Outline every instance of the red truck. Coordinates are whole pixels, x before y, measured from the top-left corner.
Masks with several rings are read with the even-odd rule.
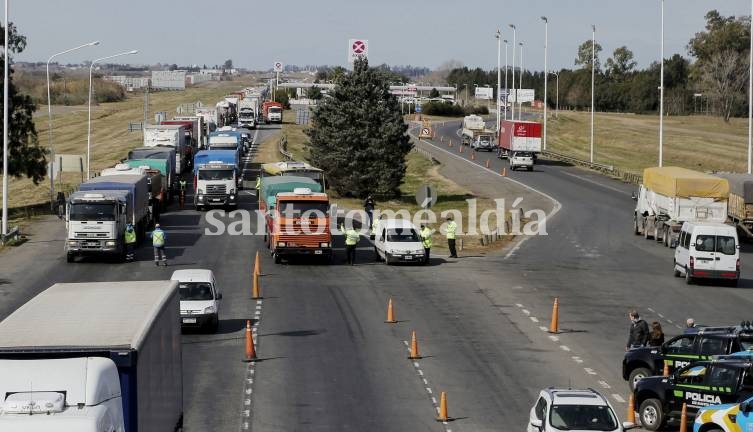
[[[537,154],[542,151],[542,128],[541,123],[528,121],[501,120],[499,128],[497,157],[506,158],[510,161],[510,168],[514,169],[522,167],[532,170]]]
[[[279,102],[265,101],[262,106],[263,114],[265,123],[282,123],[282,104]]]

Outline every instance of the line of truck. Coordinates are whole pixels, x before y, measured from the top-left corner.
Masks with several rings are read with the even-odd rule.
[[[468,146],[475,151],[485,150],[490,152],[496,150],[497,157],[508,160],[510,170],[516,170],[522,168],[532,171],[538,154],[542,153],[542,128],[540,123],[531,121],[511,120],[501,120],[496,131],[487,128],[484,119],[476,114],[464,117],[460,133],[462,145]],[[496,144],[493,142],[496,136]]]

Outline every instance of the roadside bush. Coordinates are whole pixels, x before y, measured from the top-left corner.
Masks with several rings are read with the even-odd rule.
[[[450,117],[455,116],[459,117],[464,115],[464,111],[463,108],[457,105],[440,102],[429,102],[421,105],[423,115],[424,114],[429,115],[446,116]]]
[[[487,115],[489,114],[489,110],[487,106],[477,106],[471,105],[473,106],[465,106],[464,111],[465,115],[469,115],[473,114],[480,115]]]
[[[51,78],[50,89],[51,101],[52,105],[82,105],[88,103],[88,77],[77,76],[60,78],[54,74]],[[40,106],[47,104],[46,79],[44,74],[16,73],[19,88],[32,97],[33,101]],[[126,91],[122,86],[114,82],[94,77],[92,84],[92,90],[93,102],[98,103],[123,101],[126,97]]]

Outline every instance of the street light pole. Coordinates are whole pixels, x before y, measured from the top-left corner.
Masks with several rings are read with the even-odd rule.
[[[559,85],[559,73],[557,72],[551,72],[552,75],[553,73],[556,77],[557,78],[556,83],[556,103],[555,118],[558,118],[558,113],[559,105],[558,101]]]
[[[591,117],[590,140],[590,163],[594,163],[594,103],[595,99],[594,95],[595,65],[595,25],[592,25],[592,60],[591,67],[592,71],[591,96]]]
[[[3,193],[2,204],[2,232],[3,236],[8,235],[8,182],[9,178],[8,169],[8,135],[9,137],[8,126],[9,113],[8,100],[9,60],[8,52],[9,38],[9,19],[8,4],[10,0],[5,0],[4,7],[5,24],[4,27],[4,71],[3,94],[3,182],[2,189]]]
[[[138,53],[138,50],[131,50],[93,60],[91,63],[89,73],[88,109],[87,136],[87,180],[90,179],[91,170],[90,167],[91,143],[91,109],[92,87],[92,78],[93,68],[95,64],[101,61],[121,56],[134,54]]]
[[[661,45],[660,54],[661,58],[660,63],[660,108],[659,113],[660,117],[659,128],[659,167],[663,167],[663,128],[664,106],[664,0],[660,0],[661,10],[661,40],[660,47]]]
[[[50,74],[49,67],[51,62],[55,57],[72,52],[85,47],[94,46],[99,44],[99,41],[94,41],[52,55],[48,59],[46,65],[47,100],[48,110],[48,127],[50,158],[50,202],[51,208],[54,212],[54,167],[55,153],[53,145],[52,124],[51,103]]]
[[[512,46],[513,50],[512,63],[512,91],[514,95],[515,99],[517,99],[517,93],[515,90],[515,63],[516,41],[516,26],[512,24],[509,24],[509,27],[513,29],[513,41]],[[511,105],[512,110],[511,113],[511,119],[515,121],[515,100]]]
[[[544,110],[543,133],[543,149],[546,150],[547,148],[547,101],[548,95],[547,91],[548,75],[548,57],[547,53],[548,49],[548,21],[547,17],[543,16],[541,18],[545,25],[545,32],[544,55]]]
[[[520,63],[519,86],[519,90],[522,90],[523,86],[522,85],[522,81],[524,73],[523,50],[524,45],[523,42],[519,42],[520,50]],[[522,98],[517,97],[521,95],[515,95],[518,102],[518,108],[519,108],[518,112],[519,120],[522,120]]]
[[[508,80],[508,40],[504,39],[505,47],[505,93],[506,91],[504,102],[504,117],[507,121],[507,109],[509,97]]]
[[[749,63],[749,110],[748,115],[749,119],[748,136],[748,150],[747,173],[751,175],[751,156],[753,148],[753,19],[751,19],[750,28],[750,40]],[[751,15],[753,18],[753,0],[751,2]]]
[[[497,45],[497,80],[496,103],[496,122],[495,129],[499,131],[500,117],[500,105],[501,73],[500,67],[501,59],[501,32],[498,28],[496,33]]]

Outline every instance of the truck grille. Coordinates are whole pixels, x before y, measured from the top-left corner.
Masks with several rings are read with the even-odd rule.
[[[207,185],[207,188],[206,193],[209,195],[222,195],[226,194],[227,188],[226,190],[226,185],[222,184],[223,185]]]
[[[108,233],[83,232],[75,232],[75,238],[106,238],[108,237]]]
[[[309,247],[318,248],[321,243],[330,242],[329,234],[311,235],[307,235],[303,234],[299,235],[291,234],[281,234],[277,236],[276,242],[285,242],[289,245],[293,244],[299,247]]]

